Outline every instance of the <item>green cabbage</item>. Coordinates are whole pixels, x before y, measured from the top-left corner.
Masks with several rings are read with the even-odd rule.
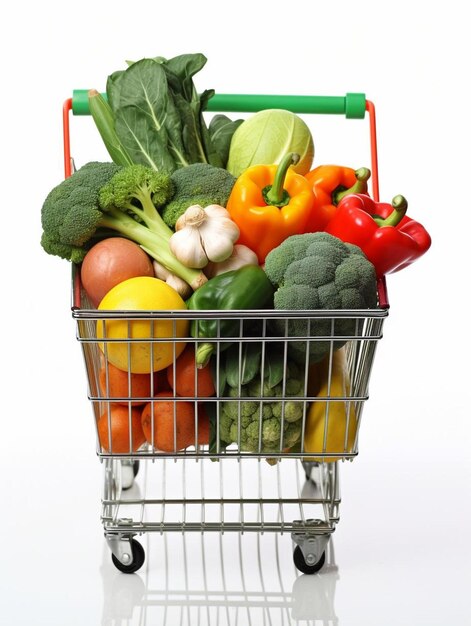
[[[288,151],[300,154],[299,162],[292,169],[301,174],[306,174],[311,168],[314,156],[314,144],[311,132],[306,123],[296,114],[284,109],[266,109],[256,113],[242,122],[233,135],[230,146],[227,168],[232,175],[238,177],[244,170],[253,165],[263,164],[267,165],[278,164]]]

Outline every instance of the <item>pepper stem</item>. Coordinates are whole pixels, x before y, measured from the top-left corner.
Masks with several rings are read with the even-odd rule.
[[[196,355],[195,360],[197,369],[201,369],[207,365],[213,352],[214,352],[215,347],[214,343],[206,342],[199,344],[196,350]]]
[[[269,205],[280,207],[287,205],[290,199],[288,192],[284,188],[284,184],[287,172],[290,166],[297,164],[300,158],[300,155],[296,153],[287,153],[279,163],[272,185],[266,186],[262,191],[265,202]]]
[[[367,192],[367,182],[371,175],[370,169],[363,167],[355,171],[356,182],[349,188],[347,189],[341,186],[337,187],[332,193],[332,200],[334,205],[337,206],[341,199],[345,196],[350,194],[365,193]]]
[[[398,225],[406,213],[408,205],[407,201],[404,196],[400,195],[396,195],[392,200],[391,205],[393,209],[387,218],[382,218],[378,215],[374,215],[373,218],[379,227],[388,226],[394,227]]]

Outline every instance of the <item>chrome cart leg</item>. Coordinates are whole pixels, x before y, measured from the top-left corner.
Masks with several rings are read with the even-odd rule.
[[[320,570],[324,564],[325,560],[325,551],[333,529],[325,522],[321,520],[314,519],[308,520],[304,523],[300,521],[295,521],[293,525],[300,525],[300,532],[295,531],[291,533],[293,542],[297,544],[293,554],[293,558],[295,565],[300,572],[307,574],[313,574]]]
[[[142,566],[145,560],[145,554],[144,549],[140,543],[134,539],[134,535],[130,534],[110,533],[106,533],[105,536],[107,543],[112,553],[112,560],[115,566],[121,571],[125,573],[134,573]]]
[[[311,477],[313,468],[318,467],[319,463],[311,461],[302,461],[302,465],[305,473],[305,476],[306,480],[311,480]]]
[[[124,490],[130,489],[134,483],[134,479],[138,472],[139,466],[139,461],[135,461],[126,459],[121,460],[121,488]]]

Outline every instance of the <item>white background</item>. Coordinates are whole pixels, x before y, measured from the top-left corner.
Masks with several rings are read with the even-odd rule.
[[[2,486],[0,517],[0,623],[9,625],[187,623],[209,624],[318,623],[323,619],[345,626],[469,624],[470,499],[469,318],[469,159],[470,131],[469,32],[462,2],[319,2],[315,1],[211,3],[109,2],[16,2],[2,18],[0,132],[2,174],[1,312],[2,400],[0,446]],[[238,605],[230,593],[188,601],[193,589],[201,587],[201,537],[151,538],[146,567],[137,576],[122,576],[111,566],[99,519],[102,468],[95,456],[92,416],[86,395],[85,374],[70,312],[69,265],[40,249],[40,209],[47,192],[63,178],[61,106],[76,87],[104,89],[107,74],[124,67],[124,60],[160,55],[168,57],[187,52],[204,52],[209,62],[196,79],[198,89],[213,88],[219,92],[341,95],[358,90],[374,101],[377,107],[380,190],[384,202],[399,192],[408,198],[410,215],[425,224],[433,239],[432,249],[415,265],[389,278],[390,311],[376,360],[362,426],[359,457],[343,467],[341,519],[333,541],[336,561],[317,577],[298,577],[292,565],[290,537],[275,538],[205,539],[206,566],[220,590],[222,562],[226,590],[239,589],[243,569],[246,594]],[[311,120],[316,149],[315,164],[335,162],[356,167],[366,164],[363,142],[350,139],[346,120]],[[104,155],[92,128],[81,119],[74,127],[73,153],[78,163]],[[275,553],[283,575],[274,576]],[[363,122],[352,122],[353,137]],[[256,559],[255,541],[264,558]]]

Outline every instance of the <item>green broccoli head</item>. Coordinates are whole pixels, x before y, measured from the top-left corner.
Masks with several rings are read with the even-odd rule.
[[[114,163],[102,162],[89,162],[76,171],[49,192],[43,204],[41,212],[41,220],[43,231],[41,239],[41,245],[46,252],[77,263],[82,261],[87,251],[87,246],[100,224],[102,213],[99,207],[99,197],[100,189],[122,168]]]
[[[262,421],[261,428],[262,443],[264,452],[271,451],[280,447],[281,425],[280,420],[274,417],[270,417]],[[256,420],[249,425],[246,430],[248,448],[252,451],[258,451],[260,438],[260,421]]]
[[[376,272],[373,266],[359,247],[345,243],[336,237],[324,232],[317,232],[291,236],[267,255],[265,263],[265,272],[276,289],[274,299],[274,308],[280,310],[353,310],[374,308],[377,304]],[[290,354],[298,361],[305,362],[307,349],[311,361],[320,361],[330,348],[330,341],[307,341],[307,339],[324,336],[334,336],[340,339],[334,342],[335,350],[346,342],[341,338],[358,334],[360,321],[353,318],[331,318],[311,317],[279,320],[273,321],[274,332],[286,337],[306,337],[306,341],[301,340],[289,342]]]
[[[159,172],[140,164],[134,164],[120,169],[101,189],[99,196],[100,205],[105,212],[113,207],[129,211],[135,218],[136,209],[144,209],[148,208],[151,216],[155,213],[157,207],[163,206],[174,194],[174,184],[169,173],[165,172]]]
[[[189,206],[197,204],[205,207],[211,204],[217,204],[225,207],[236,178],[225,169],[206,163],[194,163],[178,169],[172,173],[171,178],[174,185],[174,194],[172,198],[163,208],[161,212],[163,220],[171,228],[175,228],[176,222]]]
[[[234,443],[239,445],[239,450],[267,454],[272,454],[293,446],[301,437],[303,415],[307,408],[305,400],[291,400],[292,397],[304,395],[304,379],[301,368],[294,362],[288,360],[285,379],[270,388],[266,380],[262,384],[259,376],[246,384],[236,388],[229,387],[227,391],[228,397],[238,399],[222,401],[220,415],[220,439],[227,444]]]
[[[302,421],[299,420],[295,422],[286,422],[285,427],[283,439],[283,449],[290,449],[297,445],[300,442],[302,433]]]

